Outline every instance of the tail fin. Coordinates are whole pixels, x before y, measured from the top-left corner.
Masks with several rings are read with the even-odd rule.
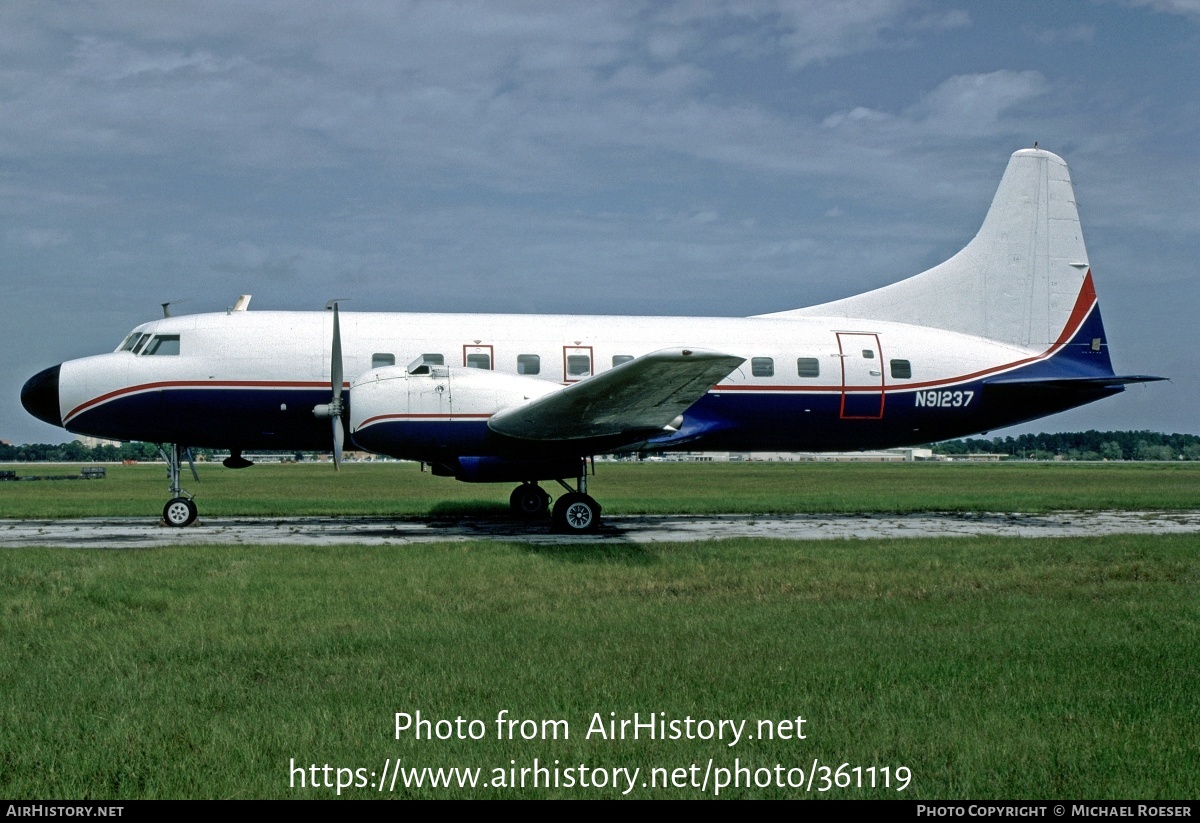
[[[1042,350],[1054,345],[1064,333],[1086,285],[1090,288],[1089,265],[1067,165],[1061,158],[1045,150],[1023,149],[1013,153],[980,231],[964,249],[942,264],[910,278],[867,293],[807,308],[768,316],[844,317],[931,326]]]

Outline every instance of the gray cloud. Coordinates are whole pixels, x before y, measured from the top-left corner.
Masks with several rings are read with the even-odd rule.
[[[976,230],[1010,152],[1037,139],[1072,161],[1092,250],[1121,262],[1105,270],[1100,284],[1160,283],[1184,268],[1197,239],[1195,89],[1178,87],[1171,106],[1142,104],[1145,90],[1164,86],[1106,69],[1086,68],[1037,41],[1075,42],[1112,35],[1101,16],[1083,26],[1063,15],[1005,22],[1017,36],[999,57],[984,57],[994,35],[964,11],[904,0],[813,3],[425,3],[210,2],[180,5],[119,2],[0,5],[0,275],[17,301],[7,309],[8,328],[30,344],[0,354],[8,381],[0,399],[0,436],[37,439],[55,436],[21,411],[15,397],[23,377],[61,358],[106,348],[168,298],[195,296],[185,310],[223,309],[239,292],[255,292],[255,308],[310,308],[352,285],[357,308],[750,314],[819,302],[907,276],[953,252]],[[1181,312],[1165,292],[1134,293],[1129,310],[1105,306],[1119,327],[1164,326],[1162,316],[1138,300],[1161,300]],[[1134,336],[1130,353],[1140,358],[1153,347]],[[1134,51],[1147,45],[1123,29]]]

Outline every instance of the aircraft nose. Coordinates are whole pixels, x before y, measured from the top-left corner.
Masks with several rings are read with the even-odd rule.
[[[42,370],[26,381],[21,392],[21,403],[29,414],[45,422],[61,427],[62,423],[59,400],[59,381],[61,364]]]

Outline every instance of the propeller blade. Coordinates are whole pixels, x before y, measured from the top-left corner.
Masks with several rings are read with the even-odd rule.
[[[332,345],[330,366],[332,397],[330,403],[319,405],[314,408],[314,416],[331,418],[333,447],[333,459],[335,470],[339,470],[343,455],[344,431],[342,419],[344,412],[342,397],[344,377],[338,303],[337,299],[329,301],[327,305],[333,312]]]
[[[343,369],[338,306],[335,302],[333,308],[333,334],[331,360],[331,379],[334,401],[340,400],[343,388]]]

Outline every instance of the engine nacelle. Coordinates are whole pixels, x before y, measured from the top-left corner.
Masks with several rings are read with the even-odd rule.
[[[421,365],[411,369],[395,366],[374,369],[356,377],[350,387],[350,432],[355,443],[362,448],[390,456],[433,462],[464,454],[486,454],[489,437],[487,421],[496,412],[537,398],[561,388],[558,384],[544,380],[474,368]]]

